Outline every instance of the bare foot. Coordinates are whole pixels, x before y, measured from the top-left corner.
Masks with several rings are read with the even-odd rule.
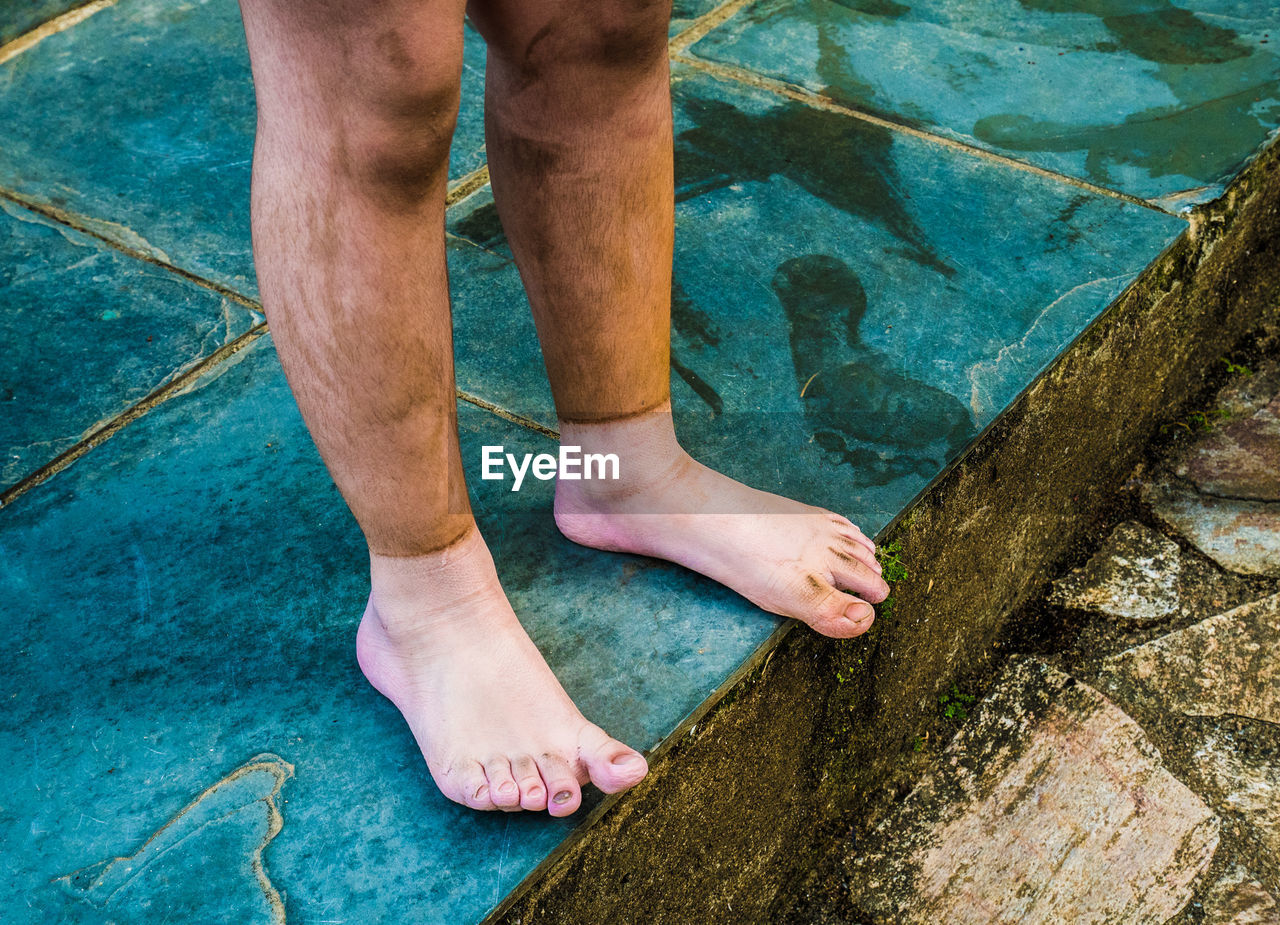
[[[620,458],[619,479],[558,480],[554,512],[558,526],[567,538],[591,547],[649,555],[676,562],[728,586],[767,611],[803,621],[822,634],[835,637],[851,637],[869,630],[875,614],[869,602],[882,602],[889,593],[874,555],[874,543],[846,518],[832,512],[750,488],[695,461],[676,443],[669,406],[656,412],[605,424],[562,424],[561,444],[582,447],[583,453],[614,453]]]
[[[501,587],[490,555],[478,531],[473,529],[462,540],[434,554],[408,558],[371,556],[372,593],[357,635],[357,657],[367,679],[397,706],[411,728],[437,786],[446,797],[476,810],[548,810],[553,817],[571,814],[581,803],[581,785],[589,781],[607,794],[634,786],[648,772],[644,757],[585,719],[569,698],[518,621]]]

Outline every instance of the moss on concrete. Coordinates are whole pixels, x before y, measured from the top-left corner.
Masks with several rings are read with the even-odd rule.
[[[933,483],[884,539],[900,542],[911,573],[895,587],[893,612],[860,640],[830,642],[801,628],[778,635],[776,645],[731,681],[730,690],[653,755],[651,775],[640,787],[607,805],[490,918],[501,923],[804,921],[803,882],[826,838],[853,827],[914,777],[922,760],[916,737],[937,722],[939,694],[963,677],[962,689],[975,694],[999,652],[1004,622],[1044,582],[1141,457],[1160,426],[1193,410],[1216,366],[1254,331],[1280,322],[1280,146],[1272,145],[1237,180],[1224,197],[1195,214],[1189,230],[989,428],[965,457]]]

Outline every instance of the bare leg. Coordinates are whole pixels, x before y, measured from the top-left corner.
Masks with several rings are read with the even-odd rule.
[[[493,189],[502,221],[531,300],[561,424],[561,442],[592,452],[617,452],[623,463],[618,481],[559,481],[556,496],[556,520],[565,535],[585,545],[648,554],[680,562],[735,589],[765,609],[802,620],[828,636],[852,636],[870,628],[874,603],[888,595],[870,542],[846,517],[749,488],[695,462],[676,442],[669,403],[669,307],[673,228],[672,124],[666,39],[667,0],[472,0],[468,11],[489,42],[486,99],[486,135]]]
[[[318,448],[367,537],[373,590],[356,640],[359,662],[372,683],[400,708],[420,745],[435,781],[447,797],[478,809],[574,811],[586,780],[610,792],[632,785],[646,773],[644,758],[581,717],[512,613],[469,509],[457,439],[451,331],[443,230],[449,144],[457,113],[462,43],[461,0],[244,0],[242,4],[260,112],[253,181],[253,238],[261,292],[283,367]]]

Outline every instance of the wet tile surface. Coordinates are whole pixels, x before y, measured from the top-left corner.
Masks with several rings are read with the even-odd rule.
[[[707,14],[720,5],[720,0],[673,0],[669,33],[673,36],[690,27],[698,18]]]
[[[578,821],[468,812],[439,797],[397,712],[365,683],[354,662],[353,633],[367,588],[360,535],[317,458],[266,338],[0,512],[0,614],[12,631],[1,688],[0,751],[13,768],[0,813],[4,843],[23,845],[0,892],[2,906],[78,921],[121,920],[144,908],[192,922],[223,902],[243,921],[306,921],[476,922],[565,837]],[[1168,216],[676,67],[677,240],[672,379],[682,436],[702,459],[756,485],[843,510],[875,533],[1025,387],[1184,226]],[[73,214],[108,238],[252,294],[247,204],[254,103],[239,18],[233,0],[126,0],[0,66],[0,185]],[[711,582],[670,565],[587,550],[561,539],[549,517],[550,484],[530,482],[518,495],[476,477],[482,443],[537,453],[551,442],[464,402],[460,419],[475,508],[515,607],[583,712],[637,747],[652,748],[756,649],[779,623]],[[14,446],[66,438],[252,320],[246,312],[223,331],[217,297],[69,231],[0,216],[10,237],[0,328],[25,380],[47,383],[38,405],[0,423],[15,428]],[[460,387],[480,399],[549,425],[555,421],[528,306],[486,190],[451,211],[449,245]],[[838,64],[843,33],[818,31],[779,7],[759,5],[697,46],[745,54],[769,29],[778,49],[806,41]],[[470,33],[453,177],[482,164],[482,46]],[[835,18],[884,19],[903,41],[923,42],[924,4],[894,12],[851,0]],[[1106,176],[1184,184],[1198,172],[1157,174],[1158,151],[1134,171],[1120,142],[1096,163]],[[1180,86],[1211,92],[1255,56],[1187,64]],[[1150,104],[1151,74],[1142,69],[1122,103],[1085,126],[1106,125]],[[1026,15],[1053,48],[1050,24],[1120,18],[1129,13],[1051,14],[1038,7]],[[673,32],[714,7],[713,0],[680,0]],[[976,75],[974,96],[990,93],[1004,71]],[[1127,47],[1090,52],[1107,62],[1138,53]],[[1003,8],[981,7],[973,22],[999,21]],[[146,351],[116,348],[151,334]],[[1219,26],[1253,13],[1214,13]],[[1224,151],[1249,133],[1222,134]],[[1077,162],[1077,149],[1045,154]]]
[[[10,42],[49,20],[83,4],[88,0],[24,0],[20,4],[14,3],[7,4],[3,14],[0,14],[0,45]]]
[[[83,216],[94,229],[109,238],[251,295],[256,294],[249,235],[249,184],[255,116],[252,81],[239,11],[235,0],[197,0],[179,5],[162,0],[124,0],[75,27],[50,37],[0,67],[0,123],[6,126],[0,154],[0,184],[36,201]],[[483,42],[468,28],[461,109],[449,174],[456,178],[483,165]]]
[[[304,430],[266,337],[195,389],[168,402],[5,511],[0,610],[11,636],[1,688],[0,751],[13,766],[0,812],[3,843],[19,846],[0,894],[5,909],[57,908],[76,921],[119,910],[103,882],[124,882],[121,869],[96,868],[55,883],[55,879],[135,852],[173,817],[201,837],[137,855],[128,908],[179,911],[218,891],[255,910],[250,854],[264,843],[265,873],[292,921],[318,921],[339,908],[366,921],[475,922],[562,839],[577,820],[473,813],[439,797],[398,713],[365,683],[356,666],[352,639],[367,589],[361,539]],[[778,622],[706,580],[664,563],[584,549],[558,536],[550,515],[550,483],[533,483],[517,493],[477,477],[481,442],[542,451],[551,441],[464,404],[461,408],[463,443],[478,517],[514,605],[566,687],[587,715],[638,747],[650,748],[758,646]],[[294,768],[273,799],[284,828],[267,840],[271,781],[261,773],[230,790],[214,786],[263,752]],[[217,832],[192,825],[192,814],[228,819]],[[200,886],[174,890],[183,877]]]
[[[1280,121],[1280,9],[1271,0],[1213,0],[1178,5],[1162,0],[1069,3],[1058,0],[989,0],[962,4],[940,0],[761,0],[691,47],[693,55],[748,68],[823,93],[857,107],[898,118],[1060,172],[1145,198],[1169,197],[1189,189],[1211,187],[1191,199],[1212,198]]]
[[[1025,173],[996,168],[988,161],[676,68],[677,229],[673,305],[673,386],[683,434],[702,459],[756,485],[842,510],[868,530],[881,527],[1041,371],[1183,228],[1181,220]],[[486,270],[454,294],[461,388],[547,424],[555,423],[533,327],[518,285],[492,204],[482,193],[455,209],[451,230],[482,246]],[[494,290],[503,292],[502,325],[492,324]],[[486,333],[483,345],[474,340],[477,326]]]
[[[0,290],[3,294],[0,334],[0,489],[9,487],[74,444],[78,438],[249,329],[260,318],[242,306],[164,270],[134,260],[100,242],[0,200]]]

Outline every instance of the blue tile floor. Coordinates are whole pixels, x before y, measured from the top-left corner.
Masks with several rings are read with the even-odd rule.
[[[11,769],[0,812],[10,874],[0,887],[6,920],[142,921],[479,922],[584,820],[467,812],[439,797],[399,716],[359,676],[351,644],[366,590],[361,539],[304,430],[257,309],[247,218],[253,92],[234,0],[120,0],[39,41],[0,47],[0,449],[0,612],[7,628],[0,752]],[[1161,2],[896,3],[873,0],[730,3],[684,0],[672,16],[677,194],[672,380],[682,436],[698,457],[748,482],[845,511],[871,533],[882,528],[1053,360],[1186,227],[1183,206],[1215,195],[1266,140],[1277,113],[1274,4],[1223,1],[1191,10]],[[478,477],[480,444],[547,449],[555,421],[526,304],[486,186],[449,211],[461,429],[475,508],[515,607],[586,715],[638,747],[654,749],[781,625],[731,593],[674,565],[583,549],[560,538],[550,518],[547,482],[515,492]],[[483,179],[483,44],[469,32],[463,103],[451,168],[463,191]],[[40,6],[2,25],[7,41],[66,6]]]

